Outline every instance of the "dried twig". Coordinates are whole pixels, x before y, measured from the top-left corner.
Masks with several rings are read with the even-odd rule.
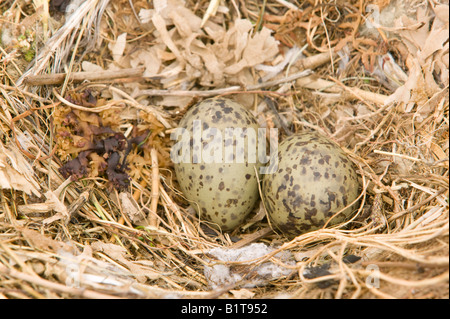
[[[144,72],[144,68],[141,67],[139,68],[121,69],[117,70],[112,70],[89,72],[72,72],[69,76],[65,73],[48,74],[38,75],[30,75],[25,78],[24,81],[27,85],[32,85],[36,86],[43,85],[53,85],[60,84],[64,82],[67,76],[69,81],[76,82],[90,81],[107,82],[122,78],[137,78],[142,76]]]
[[[309,70],[305,70],[290,76],[280,79],[252,85],[246,86],[248,87],[234,86],[220,89],[206,90],[203,91],[197,90],[142,90],[137,93],[137,96],[147,95],[152,96],[166,96],[170,95],[179,96],[197,96],[206,97],[226,94],[235,93],[249,93],[249,91],[255,91],[260,89],[278,85],[284,83],[290,82],[303,77],[308,76],[312,72]]]
[[[157,208],[159,200],[159,180],[160,180],[158,163],[157,152],[154,148],[151,151],[152,174],[152,184],[151,189],[152,189],[150,209],[149,224],[152,226],[157,227],[158,223],[157,212]]]

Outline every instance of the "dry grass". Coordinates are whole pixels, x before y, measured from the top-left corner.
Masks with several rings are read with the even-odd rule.
[[[101,7],[109,1],[98,1],[99,5],[71,25],[63,25],[63,16],[40,20],[46,10],[37,10],[29,1],[2,1],[0,8],[0,106],[1,149],[0,159],[0,297],[7,298],[318,298],[448,298],[449,259],[448,168],[448,76],[431,72],[416,78],[406,103],[402,94],[389,102],[397,86],[410,78],[418,59],[401,34],[384,29],[364,31],[367,1],[350,1],[341,5],[321,1],[304,1],[301,5],[269,0],[264,2],[225,1],[228,11],[220,10],[208,19],[227,29],[238,16],[271,29],[281,48],[304,47],[303,58],[288,66],[290,78],[285,77],[286,68],[275,78],[259,82],[259,73],[250,67],[245,79],[254,83],[240,83],[229,75],[220,86],[207,87],[195,81],[183,88],[176,78],[142,79],[142,73],[127,73],[130,61],[114,60],[109,46],[126,31],[128,48],[138,50],[156,44],[154,29],[135,20],[141,9],[149,9],[147,1],[120,0]],[[264,214],[253,213],[247,224],[231,233],[211,235],[206,224],[195,216],[178,190],[169,156],[170,133],[188,107],[200,98],[212,95],[227,95],[260,112],[258,116],[268,127],[280,125],[280,117],[293,131],[316,130],[339,142],[358,167],[362,187],[361,204],[354,218],[341,226],[307,233],[290,240],[271,231]],[[131,184],[120,192],[111,186],[105,176],[93,174],[75,181],[63,178],[59,169],[79,152],[64,144],[57,133],[68,112],[77,111],[78,121],[92,123],[98,121],[130,136],[150,130],[140,150],[134,148],[128,156]],[[260,242],[276,247],[275,251],[256,261],[257,265],[269,260],[277,264],[284,263],[274,255],[282,251],[290,251],[296,263],[283,266],[292,269],[292,275],[271,280],[258,287],[245,288],[239,283],[219,289],[210,289],[203,269],[211,263],[204,255],[214,247],[239,247],[252,242]],[[412,73],[406,79],[392,71],[370,74],[364,70],[377,69],[377,58],[390,51],[401,68]],[[89,61],[107,69],[107,65],[115,65],[118,73],[93,73],[89,81],[82,83],[81,61]],[[330,265],[327,276],[305,279],[305,268],[324,265]],[[448,20],[442,49],[433,51],[430,59],[448,60]],[[278,115],[260,109],[265,96],[272,96],[278,105]],[[199,17],[204,17],[209,1],[191,1],[190,10]],[[343,263],[343,258],[350,255],[363,257],[354,263]],[[95,98],[92,106],[83,94],[88,88]],[[250,271],[248,267],[237,264],[234,269]],[[27,55],[38,57],[29,65]],[[390,1],[377,1],[381,9]],[[306,69],[312,70],[310,76],[300,73]],[[287,10],[292,6],[298,7],[301,11]],[[428,75],[435,74],[432,86]],[[439,4],[431,0],[428,6]],[[53,75],[63,72],[68,76]]]

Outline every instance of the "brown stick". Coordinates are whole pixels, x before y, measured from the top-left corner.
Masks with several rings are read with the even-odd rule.
[[[85,80],[92,81],[108,81],[120,78],[139,77],[143,75],[144,69],[143,67],[139,68],[134,68],[115,70],[110,70],[95,72],[74,72],[70,74],[70,81],[80,82]],[[25,78],[25,83],[29,85],[51,85],[58,84],[62,83],[67,75],[66,73],[57,73],[53,74],[32,75]]]
[[[294,65],[299,69],[302,70],[310,69],[312,70],[324,64],[329,62],[331,60],[331,56],[330,52],[325,52],[313,56],[305,57],[307,58],[297,60]],[[337,54],[333,54],[333,56],[335,55]]]
[[[159,170],[158,163],[157,152],[153,147],[151,150],[152,175],[152,192],[151,196],[152,196],[150,211],[150,215],[149,222],[150,220],[150,225],[153,226],[158,227],[157,209],[159,197]]]
[[[259,230],[255,232],[247,237],[236,242],[229,247],[231,249],[236,249],[241,248],[269,234],[274,231],[269,227],[267,227]]]
[[[337,83],[333,81],[330,81],[319,78],[315,75],[310,75],[296,80],[296,85],[313,90],[320,90],[331,93],[340,93],[346,95],[344,96],[352,99],[356,98],[360,100],[382,105],[384,104],[388,96],[381,94],[363,90],[355,87],[348,87]]]

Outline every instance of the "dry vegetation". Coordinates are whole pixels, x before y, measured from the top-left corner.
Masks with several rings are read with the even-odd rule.
[[[449,101],[448,94],[449,25],[448,4],[443,0],[394,0],[220,1],[167,1],[167,8],[161,9],[165,1],[125,0],[88,0],[74,6],[72,15],[60,13],[67,1],[50,1],[50,9],[40,5],[46,1],[4,0],[0,5],[0,297],[5,298],[404,298],[448,298],[449,257],[448,162],[449,155],[448,120]],[[262,126],[279,127],[281,140],[285,135],[283,127],[295,132],[314,129],[340,143],[358,167],[362,187],[360,206],[354,218],[346,224],[301,235],[291,241],[271,230],[262,208],[249,217],[248,223],[230,234],[215,233],[194,215],[178,189],[170,158],[170,133],[190,105],[203,98],[218,95],[230,96],[255,112]],[[244,274],[241,281],[212,289],[204,270],[215,263],[207,251],[222,247],[239,248],[258,241],[276,249],[251,262],[223,262],[232,272]],[[290,274],[264,280],[254,287],[248,285],[258,266],[269,261],[291,270]],[[275,113],[268,108],[263,97],[271,97],[278,107]],[[280,252],[289,253],[289,260],[278,258]]]

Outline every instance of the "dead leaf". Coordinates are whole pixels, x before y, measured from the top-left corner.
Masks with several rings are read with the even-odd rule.
[[[449,24],[449,5],[447,4],[439,4],[435,6],[434,5],[433,10],[436,16],[441,22]]]
[[[0,189],[12,189],[24,192],[29,195],[41,196],[39,192],[40,188],[39,184],[35,181],[33,168],[31,166],[19,151],[12,148],[7,148],[3,146],[3,143],[0,143]]]
[[[155,30],[153,34],[156,43],[149,48],[137,47],[128,51],[132,52],[129,63],[134,67],[142,65],[146,67],[145,76],[152,77],[157,77],[165,88],[188,87],[194,83],[207,87],[219,87],[231,83],[245,85],[254,84],[254,79],[249,72],[250,68],[265,63],[269,63],[278,56],[278,42],[273,38],[269,29],[264,28],[259,32],[253,33],[253,26],[250,21],[243,19],[238,19],[227,29],[208,20],[202,24],[202,19],[194,14],[191,10],[185,7],[183,1],[173,0],[166,2],[162,1],[155,10],[144,10],[140,12],[141,21],[153,24]],[[165,99],[157,103],[174,103],[172,99]],[[184,107],[180,101],[177,106]],[[214,41],[205,41],[205,39],[214,39]],[[185,103],[189,100],[185,99]]]
[[[98,65],[88,61],[83,61],[82,63],[82,67],[83,71],[90,72],[97,72],[104,71],[102,67]]]
[[[119,195],[120,202],[121,200],[122,209],[124,212],[130,219],[134,224],[138,223],[144,219],[145,218],[145,214],[139,208],[139,206],[129,193],[123,192],[122,191]]]
[[[126,44],[126,40],[127,34],[123,33],[119,35],[114,43],[110,43],[108,47],[111,51],[114,61],[119,61],[121,58],[124,52]]]
[[[448,42],[449,36],[448,32],[449,28],[448,21],[448,14],[437,18],[433,11],[426,7],[417,7],[417,19],[413,19],[404,15],[395,21],[395,26],[404,28],[399,28],[396,32],[408,49],[409,53],[406,63],[409,70],[408,80],[400,87],[386,100],[386,104],[396,102],[404,105],[403,110],[406,112],[412,112],[416,105],[421,118],[427,117],[433,110],[436,100],[436,94],[439,94],[443,88],[448,86],[448,62],[442,58],[448,54]],[[418,25],[419,22],[420,27],[411,27]]]
[[[98,241],[91,245],[94,251],[99,251],[104,253],[114,260],[127,267],[129,270],[136,278],[140,282],[145,282],[146,278],[154,280],[162,276],[157,272],[153,270],[149,267],[135,263],[131,261],[127,258],[127,252],[125,248],[121,246],[113,244],[105,243]]]
[[[444,44],[448,42],[448,37],[449,39],[448,32],[449,32],[448,25],[443,25],[439,19],[435,19],[433,23],[432,27],[427,36],[425,42],[421,48],[418,54],[418,58],[424,61],[437,51],[444,49]]]
[[[29,242],[30,246],[40,250],[55,252],[55,253],[63,249],[70,252],[73,248],[61,241],[57,241],[34,230],[24,227],[19,227],[19,229],[22,233],[25,239]]]
[[[431,142],[431,147],[430,147],[432,151],[433,155],[436,161],[442,160],[441,161],[449,157],[448,156],[443,150],[440,146],[433,142]]]

